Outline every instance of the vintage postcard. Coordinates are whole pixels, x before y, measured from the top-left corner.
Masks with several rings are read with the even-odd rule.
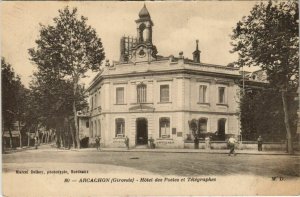
[[[164,2],[78,1],[2,1],[1,6],[1,35],[2,167],[2,195],[7,197],[88,196],[190,196],[207,195],[211,196],[244,195],[300,195],[300,141],[299,108],[299,10],[297,1],[168,1]]]

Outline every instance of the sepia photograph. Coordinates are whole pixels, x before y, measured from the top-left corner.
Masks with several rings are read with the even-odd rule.
[[[261,195],[291,196],[300,194],[300,186],[299,35],[299,1],[271,1],[44,1],[1,1],[1,62],[2,196],[12,197],[89,196],[208,196]]]

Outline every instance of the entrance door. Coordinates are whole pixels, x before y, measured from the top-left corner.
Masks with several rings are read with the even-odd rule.
[[[220,139],[218,140],[225,140],[225,129],[226,119],[219,119],[218,122],[218,134]]]
[[[147,119],[145,118],[138,118],[136,121],[136,134],[137,140],[136,138],[137,145],[144,145],[148,143],[148,128]]]

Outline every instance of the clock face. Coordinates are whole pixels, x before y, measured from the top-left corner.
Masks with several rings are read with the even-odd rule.
[[[141,57],[145,57],[146,53],[144,48],[142,47],[140,47],[139,50],[138,54],[140,58]]]

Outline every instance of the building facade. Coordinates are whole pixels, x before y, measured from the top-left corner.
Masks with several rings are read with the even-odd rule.
[[[150,138],[154,139],[157,148],[184,148],[186,142],[193,139],[192,131],[189,124],[192,120],[196,122],[200,133],[213,133],[219,135],[221,140],[225,140],[228,135],[239,135],[239,114],[238,103],[240,90],[237,82],[241,77],[238,68],[202,63],[200,56],[201,52],[198,48],[198,41],[196,41],[196,48],[193,54],[193,59],[186,59],[181,51],[178,57],[171,56],[165,57],[157,55],[157,49],[152,42],[153,22],[145,5],[139,13],[139,18],[135,21],[137,26],[137,38],[125,37],[121,38],[120,45],[120,60],[111,64],[107,62],[105,67],[93,80],[88,87],[90,108],[88,115],[81,115],[82,119],[79,120],[80,138],[88,137],[93,144],[95,136],[100,136],[102,146],[109,147],[125,147],[124,142],[126,135],[129,139],[130,147],[147,146]]]

